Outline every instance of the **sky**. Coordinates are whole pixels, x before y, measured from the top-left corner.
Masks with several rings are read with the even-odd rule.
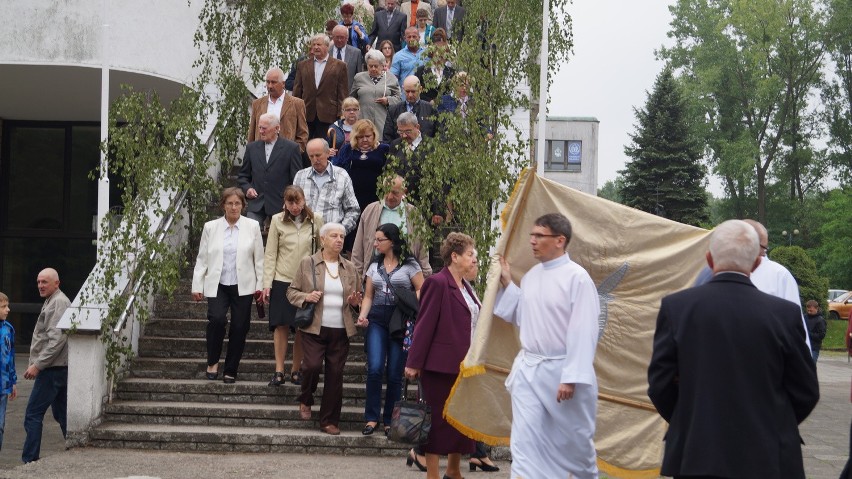
[[[551,88],[548,115],[553,116],[590,116],[599,119],[598,187],[615,178],[628,159],[623,148],[630,140],[628,135],[636,130],[633,108],[643,106],[657,76],[665,64],[655,59],[654,51],[663,45],[672,45],[666,35],[671,17],[668,10],[669,2],[658,0],[574,0],[567,10],[573,20],[574,54],[566,64],[562,64]]]

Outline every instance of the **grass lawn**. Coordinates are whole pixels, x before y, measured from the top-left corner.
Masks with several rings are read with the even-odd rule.
[[[827,322],[828,327],[826,336],[823,341],[822,345],[822,349],[831,350],[831,349],[840,350],[845,350],[845,340],[844,338],[848,323],[844,320],[829,320]]]

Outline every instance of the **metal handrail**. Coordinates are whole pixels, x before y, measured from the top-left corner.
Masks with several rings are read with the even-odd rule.
[[[162,220],[157,230],[157,243],[164,241],[173,223],[177,213],[187,196],[189,190],[183,190],[176,198],[169,212]],[[121,314],[118,319],[113,333],[119,333],[123,328],[130,314],[133,305],[137,299],[142,283],[147,271],[143,271],[134,283],[126,304]],[[149,261],[155,258],[157,252],[152,252],[149,257]],[[130,286],[129,284],[121,294],[124,295]]]

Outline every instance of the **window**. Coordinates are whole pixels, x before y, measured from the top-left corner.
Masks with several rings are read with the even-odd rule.
[[[561,171],[580,172],[582,160],[582,141],[576,140],[546,140],[546,148],[545,171]]]

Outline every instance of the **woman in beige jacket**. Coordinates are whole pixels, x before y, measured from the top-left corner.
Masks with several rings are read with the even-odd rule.
[[[290,185],[283,191],[284,211],[273,216],[270,225],[265,254],[263,281],[263,293],[265,301],[270,304],[269,319],[269,328],[273,333],[275,357],[275,372],[268,386],[280,386],[285,383],[284,368],[288,345],[289,333],[295,317],[296,309],[287,299],[286,292],[296,273],[301,260],[315,252],[319,244],[319,231],[323,224],[321,215],[312,211],[306,204],[305,196],[302,188],[296,185]],[[301,334],[295,330],[292,366],[290,376],[291,383],[298,385],[302,383],[300,369],[302,358]]]
[[[297,273],[287,292],[287,298],[295,306],[301,308],[307,303],[316,303],[312,325],[301,329],[303,352],[301,393],[299,397],[301,419],[309,420],[321,369],[324,363],[324,388],[319,415],[320,430],[331,435],[340,435],[339,424],[342,406],[343,382],[343,372],[349,349],[349,338],[357,332],[352,309],[361,303],[361,282],[352,263],[341,256],[345,234],[344,225],[337,223],[326,223],[320,230],[320,239],[322,250],[302,260]]]

